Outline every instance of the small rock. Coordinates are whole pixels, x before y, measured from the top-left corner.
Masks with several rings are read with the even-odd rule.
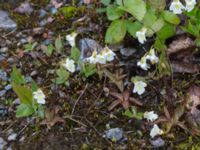
[[[41,43],[47,46],[50,44],[52,44],[52,40],[51,39],[47,39],[45,40]]]
[[[17,24],[11,19],[6,11],[4,11],[0,10],[0,30],[2,28],[3,29],[12,30],[16,28],[17,26]]]
[[[14,63],[14,59],[10,57],[10,58],[7,59],[7,61],[9,64],[13,64]]]
[[[4,53],[8,52],[8,47],[2,47],[4,48],[0,48],[0,53]]]
[[[4,89],[8,91],[8,90],[12,89],[12,86],[9,84],[5,86]]]
[[[31,72],[30,75],[32,77],[38,74],[39,73],[35,70]]]
[[[4,116],[8,115],[8,109],[6,107],[2,106],[0,106],[0,117],[4,117]],[[0,150],[1,150],[1,149],[0,148]]]
[[[39,17],[41,18],[45,17],[47,13],[44,9],[40,9],[39,12]]]
[[[51,14],[53,14],[53,15],[57,13],[58,10],[54,7],[51,7],[50,10]]]
[[[80,48],[81,54],[80,59],[84,59],[90,56],[93,51],[93,50],[97,49],[95,50],[100,51],[102,48],[95,40],[87,38],[84,38],[80,40],[78,44],[79,50]]]
[[[27,14],[29,15],[33,12],[33,8],[29,2],[25,2],[23,3],[18,7],[15,9],[15,13],[16,12],[23,14]]]
[[[45,19],[42,20],[38,23],[40,27],[41,26],[45,26],[47,24],[47,20]]]
[[[12,134],[8,136],[8,141],[12,141],[16,140],[17,136],[17,134],[16,133],[12,133]]]
[[[6,58],[4,56],[0,55],[0,62],[4,60]]]
[[[2,97],[6,94],[6,90],[1,90],[0,93],[0,97]]]
[[[163,139],[159,137],[160,138],[158,138],[154,140],[150,140],[150,143],[156,148],[161,147],[165,145],[165,143]]]
[[[7,143],[4,139],[0,137],[0,150],[3,150],[4,147]]]
[[[132,48],[121,48],[120,51],[120,53],[124,56],[128,57],[133,55],[136,51],[136,49]]]
[[[122,139],[123,137],[123,130],[119,128],[114,128],[110,129],[106,131],[105,132],[104,138],[105,136],[106,138],[111,140],[114,141],[118,141]]]
[[[8,80],[7,73],[2,70],[0,70],[0,79],[4,81],[7,81]]]

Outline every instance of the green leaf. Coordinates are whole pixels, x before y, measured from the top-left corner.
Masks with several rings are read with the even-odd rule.
[[[128,33],[135,38],[136,38],[136,32],[140,30],[141,29],[143,25],[140,23],[136,21],[136,22],[129,21],[128,20],[126,24]]]
[[[56,73],[58,77],[56,79],[56,84],[61,84],[65,83],[68,79],[70,74],[65,68],[62,67],[60,68],[57,70],[56,69]]]
[[[33,79],[31,82],[31,86],[32,92],[33,92],[37,91],[38,87],[35,81]]]
[[[23,104],[19,104],[21,105],[17,106],[16,115],[16,117],[26,117],[32,115],[34,113],[34,109],[29,105]]]
[[[17,84],[25,84],[26,82],[25,78],[24,77],[21,73],[16,67],[15,65],[12,70],[11,76],[11,80]]]
[[[113,21],[107,30],[105,40],[106,43],[108,43],[112,44],[117,43],[121,41],[122,41],[125,36],[126,32],[126,22],[123,20],[117,20]]]
[[[174,34],[175,36],[176,29],[174,25],[171,25],[166,23],[165,25],[164,23],[164,25],[158,33],[157,31],[157,35],[160,39],[165,40],[168,38],[173,36]]]
[[[69,19],[76,15],[77,9],[76,7],[70,6],[67,6],[60,8],[59,11],[64,17],[65,19]]]
[[[87,78],[92,75],[96,73],[97,69],[96,71],[96,65],[95,64],[83,63],[79,62],[79,64],[81,68],[81,74],[82,74]]]
[[[164,9],[166,5],[166,1],[164,0],[148,0],[148,2],[152,8],[153,8],[159,11],[164,10]]]
[[[63,47],[62,41],[60,35],[57,39],[56,37],[55,43],[55,47],[57,52],[61,52]]]
[[[25,44],[25,52],[27,52],[31,51],[36,47],[38,43],[36,42],[32,43]]]
[[[80,57],[81,53],[79,49],[76,47],[72,47],[71,52],[71,57],[74,61],[78,61]]]
[[[111,1],[112,0],[101,0],[101,4],[102,3],[105,5],[109,5]]]
[[[117,5],[123,6],[121,5],[123,5],[123,1],[122,3],[123,0],[115,0]]]
[[[154,24],[157,19],[157,16],[156,16],[154,11],[150,10],[148,10],[144,17],[143,22],[144,26],[146,27],[150,27]]]
[[[181,22],[180,21],[179,17],[175,14],[169,11],[163,11],[161,15],[163,16],[164,20],[168,22],[169,23],[176,25],[177,25]]]
[[[116,6],[115,5],[111,5],[109,6],[108,6],[106,10],[107,10],[106,13],[107,11],[107,16],[109,20],[115,20],[120,18],[124,13],[124,11],[120,9]]]
[[[128,12],[134,16],[137,20],[142,21],[143,17],[144,18],[146,11],[146,3],[142,0],[124,0],[123,3],[124,1],[124,5],[121,7],[119,8],[123,9],[123,10]]]
[[[32,105],[33,99],[32,91],[28,88],[29,87],[19,85],[13,82],[11,84],[13,89],[19,98],[22,105],[23,104],[27,104]]]
[[[48,46],[45,50],[45,53],[48,55],[46,56],[51,56],[54,50],[54,46],[51,44],[49,45]]]
[[[153,25],[149,28],[148,28],[147,32],[147,36],[150,37],[155,33],[159,31],[159,29],[160,31],[163,26],[164,26],[164,22],[162,18],[161,18],[157,20],[152,24]]]

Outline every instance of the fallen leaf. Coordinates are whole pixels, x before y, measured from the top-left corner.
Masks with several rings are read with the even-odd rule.
[[[182,73],[196,73],[200,71],[200,66],[196,64],[186,63],[178,61],[171,61],[171,65],[173,72]]]
[[[193,51],[195,48],[195,44],[193,40],[190,38],[182,35],[178,37],[176,38],[178,39],[174,40],[171,44],[170,43],[167,50],[167,54],[169,55],[175,53],[183,51]]]
[[[46,109],[45,114],[45,120],[44,120],[40,123],[43,124],[47,125],[48,129],[52,129],[50,128],[55,125],[57,123],[65,123],[64,119],[62,119],[62,118],[58,116],[58,113],[60,109],[59,107],[55,107],[52,109]]]

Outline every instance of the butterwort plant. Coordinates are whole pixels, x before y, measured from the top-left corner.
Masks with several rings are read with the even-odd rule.
[[[35,117],[44,118],[45,105],[46,101],[46,97],[42,90],[41,89],[37,87],[36,83],[33,81],[31,82],[31,86],[28,86],[24,77],[19,70],[14,67],[12,72],[11,75],[11,80],[12,80],[11,84],[13,89],[17,95],[20,101],[20,103],[17,107],[16,113],[16,117],[25,117],[32,116],[34,115]]]

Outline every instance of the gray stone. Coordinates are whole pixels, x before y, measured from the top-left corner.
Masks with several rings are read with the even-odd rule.
[[[16,28],[17,26],[17,24],[11,19],[6,11],[4,11],[0,10],[0,29],[12,30]]]
[[[0,70],[0,79],[4,81],[7,81],[8,80],[7,73],[2,70]]]
[[[128,57],[133,55],[137,50],[133,48],[121,48],[120,51],[120,53],[124,56]]]
[[[0,138],[0,150],[4,150],[3,149],[7,143],[1,136]]]
[[[6,94],[6,90],[1,90],[0,93],[0,97],[2,97]]]
[[[17,12],[23,14],[28,14],[29,15],[34,11],[32,6],[31,5],[27,0],[26,2],[22,3],[22,4],[14,10]]]
[[[8,52],[8,47],[4,47],[0,48],[0,53],[4,53]]]
[[[9,84],[5,86],[4,89],[8,91],[8,90],[12,89],[12,86]]]
[[[84,38],[80,40],[78,44],[78,46],[81,52],[80,60],[81,58],[81,60],[86,58],[89,57],[94,50],[100,51],[102,48],[95,40],[88,38]]]
[[[104,138],[105,136],[106,138],[111,140],[114,141],[118,141],[122,139],[123,137],[123,130],[119,128],[114,128],[110,129],[106,131],[105,132]]]
[[[161,147],[165,145],[165,143],[163,139],[159,137],[160,138],[154,139],[156,140],[151,140],[150,143],[156,148]]]
[[[45,17],[47,13],[44,9],[40,9],[39,12],[39,17],[41,18]]]

